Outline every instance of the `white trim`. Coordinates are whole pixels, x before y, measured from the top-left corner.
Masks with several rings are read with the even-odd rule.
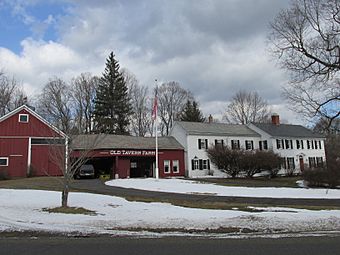
[[[23,123],[29,123],[29,114],[19,114],[18,122]],[[26,116],[27,117],[27,121],[21,121],[21,116]]]
[[[31,150],[32,146],[31,141],[31,137],[27,138],[29,139],[28,142],[28,149],[27,164],[27,175],[31,174],[30,173],[31,159]]]
[[[0,165],[1,166],[5,166],[6,168],[9,164],[9,157],[0,157],[0,160],[3,159],[7,160],[6,161],[6,165]]]
[[[167,174],[171,173],[171,160],[164,160],[163,164],[164,166],[164,173]],[[169,171],[165,171],[166,167],[165,168],[166,164],[164,163],[168,162],[169,163],[168,166]]]
[[[172,167],[173,173],[179,173],[180,172],[179,165],[179,160],[172,160]],[[174,162],[177,162],[176,167],[177,165],[177,171],[174,171],[174,166],[175,166]]]

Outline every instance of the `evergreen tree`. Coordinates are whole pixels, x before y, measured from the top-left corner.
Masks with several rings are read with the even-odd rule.
[[[180,120],[182,121],[197,122],[204,122],[205,120],[202,113],[199,108],[197,103],[194,99],[193,101],[187,100],[186,104],[180,116]]]
[[[115,56],[112,51],[106,61],[106,66],[101,78],[100,79],[98,87],[96,91],[95,107],[94,111],[95,129],[95,133],[122,134],[128,134],[129,118],[132,112],[132,109],[130,99],[128,95],[128,89],[122,74],[119,70],[120,66],[117,60],[115,60]]]

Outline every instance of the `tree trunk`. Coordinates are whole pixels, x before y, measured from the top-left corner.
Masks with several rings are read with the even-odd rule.
[[[67,180],[64,184],[63,190],[62,193],[62,207],[68,207],[68,201],[69,189],[69,185]]]

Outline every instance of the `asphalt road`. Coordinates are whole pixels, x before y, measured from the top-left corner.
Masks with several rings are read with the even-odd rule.
[[[107,186],[98,179],[84,179],[82,180],[75,180],[71,186],[80,191],[103,194],[116,196],[127,197],[125,196],[157,199],[161,201],[172,200],[184,201],[199,202],[212,202],[235,203],[240,203],[256,205],[261,205],[261,204],[277,206],[292,206],[296,205],[303,206],[340,206],[340,199],[304,199],[282,198],[242,197],[237,197],[202,195],[200,195],[159,192],[143,190],[122,188],[119,187]]]
[[[317,237],[266,239],[198,239],[182,238],[140,239],[122,238],[114,237],[82,238],[54,237],[32,238],[0,238],[0,254],[13,255],[19,254],[32,255],[41,255],[45,254],[52,255],[74,255],[103,254],[154,255],[182,254],[189,255],[203,255],[228,254],[237,255],[242,254],[261,255],[270,254],[279,255],[283,254],[316,255],[340,254],[340,237]]]

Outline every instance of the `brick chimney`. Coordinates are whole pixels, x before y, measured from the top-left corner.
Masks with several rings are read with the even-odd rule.
[[[274,113],[273,113],[271,117],[272,123],[272,124],[276,125],[280,125],[280,119],[278,114]]]
[[[208,123],[213,123],[213,118],[211,114],[210,114],[208,118]]]

